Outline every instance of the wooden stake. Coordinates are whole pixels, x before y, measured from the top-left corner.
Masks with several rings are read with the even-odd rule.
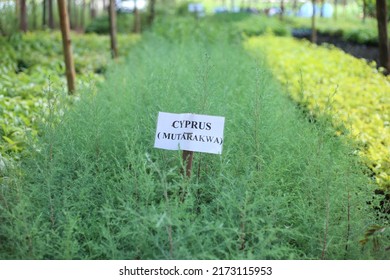
[[[183,150],[183,162],[185,165],[185,173],[186,177],[190,178],[191,176],[192,169],[193,155],[193,151]]]
[[[66,69],[66,74],[69,94],[74,93],[75,89],[75,68],[72,54],[71,45],[70,30],[70,26],[69,19],[66,7],[66,0],[58,0],[58,5],[60,22],[62,37],[63,46],[65,63]]]

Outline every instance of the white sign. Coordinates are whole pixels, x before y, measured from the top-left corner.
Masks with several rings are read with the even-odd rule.
[[[187,150],[191,151],[218,154],[222,153],[224,123],[225,117],[201,115],[187,113],[183,114],[176,114],[161,112],[159,112],[154,147],[157,148],[172,150]]]

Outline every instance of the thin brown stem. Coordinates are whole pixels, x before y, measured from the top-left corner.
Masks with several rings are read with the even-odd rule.
[[[191,176],[192,171],[193,155],[193,151],[183,150],[183,154],[182,159],[183,157],[183,163],[185,166],[185,174],[189,179]]]
[[[167,229],[169,245],[170,258],[173,259],[173,254],[174,250],[173,241],[172,226],[170,223],[168,226],[167,224]],[[168,215],[171,216],[171,213],[169,205],[169,198],[167,188],[165,188],[164,193],[165,201],[166,199],[167,209]]]
[[[324,235],[323,246],[321,257],[322,260],[324,260],[326,256],[327,239],[329,224],[329,196],[328,199],[326,211],[326,223]]]
[[[349,246],[350,229],[350,207],[351,209],[350,204],[350,191],[348,191],[348,198],[347,215],[347,220],[348,224],[347,227],[347,234],[345,250],[345,255],[347,255]]]

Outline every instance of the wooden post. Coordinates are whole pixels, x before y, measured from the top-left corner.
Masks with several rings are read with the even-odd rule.
[[[115,2],[114,0],[110,0],[109,9],[109,14],[110,28],[110,32],[111,50],[112,58],[114,58],[114,59],[118,57],[117,40],[116,32],[117,28],[116,23],[116,17]]]
[[[71,46],[70,30],[70,26],[69,19],[66,7],[66,0],[58,0],[58,4],[60,23],[62,37],[64,56],[66,69],[66,73],[68,88],[68,93],[70,94],[74,93],[75,89],[75,70]]]
[[[185,173],[186,177],[190,178],[191,177],[192,169],[193,155],[193,151],[183,150],[183,157],[182,155],[184,166],[185,164]]]

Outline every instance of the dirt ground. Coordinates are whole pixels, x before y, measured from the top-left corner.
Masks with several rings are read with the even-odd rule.
[[[361,44],[343,41],[341,37],[332,36],[324,34],[317,34],[317,44],[320,45],[325,43],[332,44],[337,47],[341,49],[345,52],[350,54],[358,58],[363,58],[369,61],[376,61],[377,65],[379,64],[379,50],[377,46]],[[293,30],[293,36],[297,38],[306,39],[310,39],[310,35],[311,31],[306,29],[304,30]]]
[[[327,43],[332,44],[341,49],[345,52],[350,54],[358,58],[363,58],[369,61],[376,61],[377,64],[379,64],[379,50],[377,46],[367,45],[348,42],[344,41],[341,39],[336,37],[323,35],[319,34],[318,37],[318,44]]]

